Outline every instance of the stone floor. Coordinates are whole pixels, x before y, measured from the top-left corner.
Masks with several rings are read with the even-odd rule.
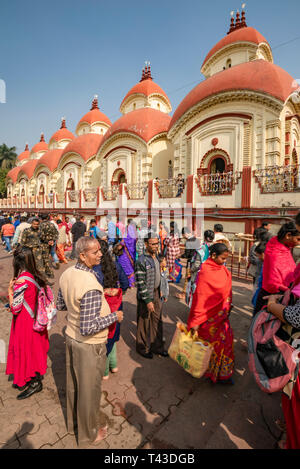
[[[129,291],[124,298],[124,320],[121,327],[121,338],[118,344],[118,373],[110,376],[108,381],[103,382],[101,407],[107,418],[109,429],[107,438],[97,448],[118,449],[274,449],[282,434],[275,425],[275,420],[282,417],[280,394],[266,395],[258,389],[247,367],[247,355],[246,338],[251,319],[251,287],[249,283],[233,281],[234,308],[231,314],[231,321],[234,332],[236,362],[234,375],[235,385],[214,385],[203,379],[198,380],[188,374],[169,358],[156,357],[152,360],[145,360],[135,352],[136,312],[135,290]],[[78,448],[74,434],[69,433],[66,428],[65,357],[64,329],[66,324],[66,313],[60,313],[57,323],[50,332],[50,350],[48,358],[48,370],[43,382],[44,390],[23,401],[17,401],[16,396],[18,392],[11,387],[12,383],[5,374],[4,360],[8,345],[11,321],[11,313],[1,305],[0,310],[0,384],[0,448],[15,449],[38,448],[73,449]],[[185,322],[188,315],[188,307],[173,296],[179,286],[170,285],[171,296],[163,312],[166,347],[170,344],[178,320]],[[12,274],[12,257],[0,246],[0,293],[5,294]],[[61,266],[60,270],[55,272],[54,292],[57,292],[57,280],[66,266]]]

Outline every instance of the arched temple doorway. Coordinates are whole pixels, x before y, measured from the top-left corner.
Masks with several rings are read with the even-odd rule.
[[[114,171],[111,182],[111,185],[119,185],[127,182],[126,175],[125,171],[121,168],[118,168],[118,169]]]
[[[69,179],[66,186],[66,191],[71,191],[75,190],[75,184],[73,179],[71,178],[69,178]]]
[[[223,157],[219,156],[215,156],[217,157],[213,158],[209,165],[208,172],[210,174],[224,173],[226,170],[226,163]]]

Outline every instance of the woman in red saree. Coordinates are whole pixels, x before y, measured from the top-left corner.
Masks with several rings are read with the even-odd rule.
[[[213,347],[213,351],[208,369],[205,375],[213,382],[227,382],[233,384],[232,377],[234,370],[233,335],[229,320],[229,315],[231,310],[232,294],[232,283],[231,274],[224,265],[230,252],[225,244],[216,244],[210,247],[210,256],[203,265],[198,275],[197,283],[188,320],[188,330],[197,331],[199,337],[210,343]]]
[[[37,271],[33,254],[31,249],[22,247],[15,249],[13,262],[14,270],[14,279],[10,281],[9,294],[9,302],[12,314],[12,321],[7,360],[6,374],[14,376],[13,387],[22,391],[17,397],[17,399],[24,399],[29,397],[33,394],[42,390],[42,376],[45,375],[47,368],[47,355],[49,348],[49,342],[47,329],[41,332],[33,330],[34,319],[27,310],[26,305],[29,305],[32,311],[36,310],[38,290],[37,286],[25,278],[30,278],[34,281],[42,288],[46,288],[46,281],[42,275]]]

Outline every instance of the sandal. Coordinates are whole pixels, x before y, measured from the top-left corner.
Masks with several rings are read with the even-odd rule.
[[[118,368],[117,367],[112,369],[111,370],[112,373],[117,373],[118,372]]]

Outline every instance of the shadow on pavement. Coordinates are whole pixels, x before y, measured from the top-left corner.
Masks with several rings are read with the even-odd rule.
[[[60,403],[62,410],[64,416],[65,424],[67,424],[66,408],[66,351],[65,346],[64,329],[61,334],[53,333],[50,337],[50,344],[49,351],[48,355],[52,363],[52,371]]]
[[[27,440],[27,436],[34,427],[34,424],[30,422],[24,422],[22,425],[21,429],[2,446],[1,445],[0,449],[11,449],[14,447],[16,450],[20,445],[20,440],[22,437],[22,449],[34,449],[34,446]]]

